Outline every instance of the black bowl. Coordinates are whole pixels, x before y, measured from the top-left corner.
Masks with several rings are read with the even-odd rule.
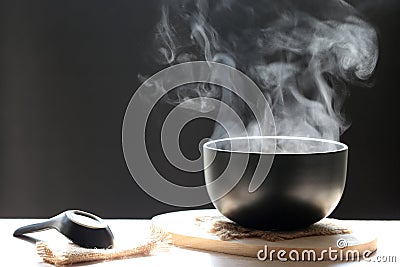
[[[205,179],[208,193],[215,207],[225,216],[240,225],[251,228],[265,230],[292,230],[306,227],[328,216],[336,207],[342,195],[346,179],[348,149],[346,145],[338,142],[311,138],[274,136],[276,137],[245,137],[214,140],[204,144]],[[249,186],[253,176],[256,181],[261,179],[262,183],[254,182],[249,191]]]

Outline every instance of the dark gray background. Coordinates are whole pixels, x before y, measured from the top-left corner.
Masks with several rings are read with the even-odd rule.
[[[0,217],[48,217],[66,209],[76,208],[90,211],[106,217],[146,218],[162,212],[180,209],[157,202],[140,190],[131,177],[125,165],[121,147],[121,126],[126,105],[139,84],[137,75],[153,73],[160,69],[151,61],[151,42],[153,35],[153,28],[159,17],[160,0],[137,1],[53,1],[2,1],[0,3]],[[399,67],[400,55],[399,30],[400,0],[352,1],[378,29],[380,40],[380,57],[375,77],[375,85],[370,88],[350,88],[351,94],[346,106],[353,123],[342,139],[350,148],[347,186],[341,202],[333,214],[340,218],[400,218],[399,169],[399,142],[398,138],[400,83]],[[192,151],[198,148],[192,133],[198,135],[198,140],[211,134],[212,123],[200,120],[198,125],[193,122],[186,127],[181,139],[184,151]],[[200,184],[203,178],[201,173],[189,178],[169,168],[161,155],[154,159],[161,171],[168,172],[174,180],[183,184]],[[150,123],[159,124],[163,118],[154,114]]]

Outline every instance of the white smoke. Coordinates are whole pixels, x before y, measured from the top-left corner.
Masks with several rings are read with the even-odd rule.
[[[158,25],[156,38],[160,63],[168,65],[195,60],[204,60],[225,63],[242,71],[255,81],[263,92],[271,107],[275,121],[277,135],[311,137],[338,140],[340,136],[349,126],[343,111],[344,100],[348,92],[345,85],[367,83],[375,68],[378,58],[377,35],[373,27],[366,22],[355,9],[345,2],[338,0],[266,0],[262,1],[246,0],[209,0],[179,0],[166,1],[162,8],[161,19]],[[252,132],[252,120],[245,108],[237,106],[239,102],[226,95],[222,89],[214,85],[195,84],[180,87],[169,99],[174,102],[187,102],[184,107],[208,113],[214,107],[200,101],[198,97],[221,98],[230,105],[235,105],[247,122],[248,130]],[[217,126],[212,138],[222,138],[223,133]],[[194,97],[197,101],[185,101]]]

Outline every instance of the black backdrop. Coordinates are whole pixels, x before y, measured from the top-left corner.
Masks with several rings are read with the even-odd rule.
[[[90,211],[105,217],[150,217],[161,212],[182,209],[163,204],[149,197],[135,184],[125,165],[121,147],[121,126],[126,105],[139,83],[136,75],[154,73],[159,67],[151,64],[151,43],[154,25],[159,17],[160,2],[156,0],[138,1],[125,0],[111,1],[27,1],[8,1],[2,0],[0,7],[0,217],[49,217],[65,209],[76,208]],[[398,139],[400,80],[398,63],[400,59],[399,27],[400,2],[393,0],[352,1],[378,29],[380,40],[380,57],[375,77],[375,85],[371,88],[351,88],[351,94],[346,106],[353,123],[351,128],[342,136],[342,140],[350,146],[347,186],[341,202],[333,215],[342,218],[400,218],[399,196],[399,159],[397,152],[400,148]],[[192,138],[194,130],[200,138],[211,134],[212,124],[202,121],[203,127],[187,126],[182,137],[182,144],[186,144],[186,149],[196,145]],[[191,179],[197,182],[202,180],[201,173]],[[160,123],[161,119],[154,116],[152,123]],[[175,179],[185,181],[185,177],[176,176]]]

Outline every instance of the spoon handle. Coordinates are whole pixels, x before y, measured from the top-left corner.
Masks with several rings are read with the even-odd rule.
[[[52,220],[48,220],[48,221],[43,222],[29,225],[18,228],[13,234],[14,237],[21,236],[28,233],[36,232],[46,230],[52,228],[54,228],[54,223]]]

